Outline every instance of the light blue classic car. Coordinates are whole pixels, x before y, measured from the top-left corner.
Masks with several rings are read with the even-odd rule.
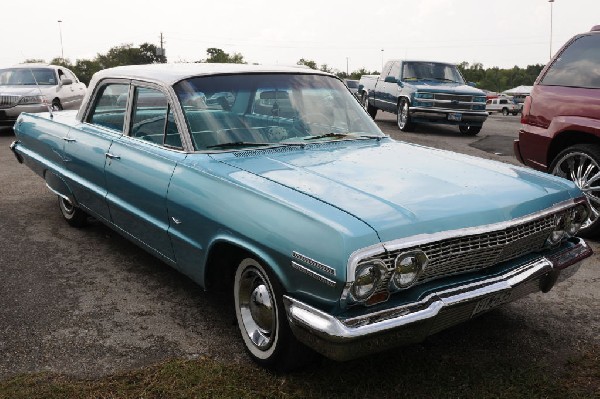
[[[48,188],[57,194],[59,208],[69,225],[81,226],[92,216],[187,275],[204,288],[223,288],[231,291],[240,333],[250,356],[261,365],[282,371],[308,364],[318,353],[341,361],[413,342],[529,293],[550,290],[556,282],[571,275],[592,251],[576,234],[588,214],[588,206],[578,188],[569,181],[527,169],[395,141],[383,134],[341,80],[329,74],[307,69],[239,65],[183,64],[121,67],[96,73],[80,111],[21,115],[15,125],[16,141],[10,146],[18,159],[44,178]]]

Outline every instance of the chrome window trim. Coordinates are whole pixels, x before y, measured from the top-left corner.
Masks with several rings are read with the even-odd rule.
[[[522,224],[562,211],[571,207],[578,203],[583,198],[577,198],[564,201],[542,211],[507,221],[492,224],[446,231],[430,234],[422,234],[376,244],[368,247],[357,250],[350,255],[347,265],[347,270],[346,281],[348,285],[354,282],[354,275],[359,262],[367,258],[386,252],[390,252],[427,243],[465,236],[483,234],[506,229],[515,226]]]

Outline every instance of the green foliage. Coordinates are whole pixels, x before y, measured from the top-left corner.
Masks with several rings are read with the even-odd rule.
[[[206,50],[208,58],[199,62],[214,63],[227,63],[246,64],[246,63],[242,54],[238,53],[229,54],[218,48],[209,48]]]
[[[316,70],[318,69],[317,63],[316,62],[311,60],[307,60],[303,58],[301,58],[297,63],[297,65],[304,65]]]
[[[467,81],[476,83],[478,88],[484,89],[497,92],[501,92],[521,85],[531,86],[545,65],[540,64],[530,65],[525,68],[521,68],[515,65],[513,68],[506,69],[502,69],[495,67],[484,69],[482,63],[476,63],[470,64],[467,62],[463,62],[457,65],[459,69]]]
[[[166,58],[156,54],[157,47],[153,44],[145,43],[136,48],[131,44],[126,44],[112,48],[105,54],[98,54],[95,60],[100,66],[102,69],[126,65],[139,65],[166,62]]]

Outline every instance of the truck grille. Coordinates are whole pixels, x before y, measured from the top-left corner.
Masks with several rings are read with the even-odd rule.
[[[375,257],[380,259],[386,264],[388,272],[381,284],[380,291],[386,290],[394,268],[394,260],[400,253],[417,249],[421,249],[427,256],[430,261],[415,284],[417,284],[447,276],[485,269],[489,267],[524,255],[540,249],[544,246],[547,238],[555,226],[554,215],[549,215],[542,218],[501,230],[479,234],[452,238],[401,249],[385,253]]]
[[[20,99],[20,96],[14,95],[0,95],[0,108],[9,108],[13,107],[17,104]]]
[[[456,110],[472,110],[472,101],[473,97],[466,95],[458,95],[442,93],[434,93],[434,103],[436,107]]]

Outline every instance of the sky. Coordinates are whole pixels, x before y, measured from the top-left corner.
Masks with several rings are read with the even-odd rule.
[[[103,0],[99,1],[79,0],[44,1],[38,0],[6,0],[2,2],[0,29],[0,67],[18,64],[27,59],[42,59],[49,61],[64,52],[64,57],[74,62],[78,59],[92,59],[99,53],[106,53],[110,48],[125,44],[139,45],[146,42],[159,46],[162,32],[169,62],[192,62],[207,58],[206,48],[217,47],[228,53],[241,53],[248,63],[294,65],[302,58],[342,71],[363,69],[380,71],[383,61],[389,59],[418,59],[451,62],[483,63],[484,68],[496,66],[503,68],[546,63],[550,57],[550,38],[554,53],[574,34],[589,31],[593,25],[600,25],[600,0],[542,0],[382,0],[362,2],[347,0],[305,0],[292,2],[284,0],[165,0]]]

